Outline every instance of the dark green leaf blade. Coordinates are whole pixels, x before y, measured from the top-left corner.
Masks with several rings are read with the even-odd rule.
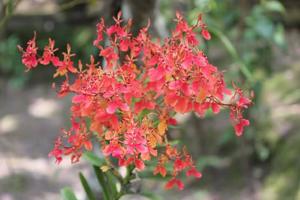
[[[79,175],[81,183],[84,189],[89,200],[96,200],[95,196],[91,189],[91,188],[88,183],[86,179],[82,173],[80,171]]]
[[[93,166],[94,170],[94,171],[96,175],[96,177],[102,189],[104,197],[105,200],[111,200],[109,193],[108,184],[106,180],[105,174],[103,172],[99,167],[100,166]]]
[[[77,200],[77,199],[74,193],[71,188],[67,187],[65,189],[64,187],[61,191],[61,195],[63,199],[64,200]]]

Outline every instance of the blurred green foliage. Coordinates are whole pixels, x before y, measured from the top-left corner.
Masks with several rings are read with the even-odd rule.
[[[7,79],[8,79],[10,85],[14,87],[21,87],[24,83],[29,77],[30,76],[24,76],[24,68],[21,62],[20,55],[18,51],[17,50],[17,45],[21,43],[18,37],[14,35],[12,35],[0,42],[0,74]]]
[[[282,19],[285,9],[279,1],[261,1],[255,4],[250,1],[243,1],[229,0],[225,1],[219,0],[191,0],[191,6],[194,7],[187,15],[191,22],[194,21],[199,13],[205,13],[205,19],[210,27],[219,32],[214,39],[219,43],[218,46],[224,45],[233,58],[232,62],[240,64],[240,60],[251,72],[253,74],[257,68],[264,69],[270,69],[270,58],[272,54],[271,50],[272,46],[276,45],[281,48],[285,48],[284,30],[283,28]],[[238,55],[234,55],[226,43],[223,38],[228,38],[228,43],[230,42],[235,49]]]

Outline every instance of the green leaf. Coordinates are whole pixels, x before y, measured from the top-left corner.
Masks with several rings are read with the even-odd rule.
[[[104,197],[104,200],[110,200],[114,198],[110,198],[108,186],[107,180],[106,182],[107,177],[105,177],[105,175],[99,167],[94,165],[94,167],[93,165],[94,171],[96,175],[96,177],[102,189]]]
[[[274,25],[272,21],[269,18],[265,17],[260,17],[260,19],[256,21],[256,22],[253,28],[255,28],[254,29],[258,35],[265,38],[265,40],[271,39],[272,36],[274,32]]]
[[[90,187],[86,179],[80,171],[79,175],[81,183],[84,189],[89,200],[96,200],[95,196]]]
[[[77,199],[74,193],[71,188],[67,187],[65,189],[64,187],[61,191],[61,195],[63,199],[64,200],[77,200]]]
[[[285,9],[283,5],[278,1],[264,1],[263,5],[266,10],[274,12],[279,12],[283,14],[285,11]]]
[[[83,158],[87,161],[93,165],[100,167],[101,166],[104,164],[105,164],[105,159],[101,158],[100,158],[92,152],[84,152],[83,154]]]
[[[109,171],[107,171],[106,174],[107,180],[109,187],[110,190],[111,196],[115,197],[118,193],[116,185],[116,177]]]
[[[7,15],[12,15],[14,8],[13,4],[13,0],[9,0],[7,6]]]

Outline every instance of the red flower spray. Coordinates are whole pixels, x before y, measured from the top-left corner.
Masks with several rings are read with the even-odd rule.
[[[72,125],[70,129],[62,131],[49,155],[56,157],[58,164],[62,159],[62,155],[70,155],[72,162],[78,162],[83,152],[93,150],[91,139],[95,138],[100,144],[103,153],[107,158],[114,157],[118,159],[120,166],[134,165],[137,170],[144,170],[146,160],[157,159],[158,163],[153,173],[163,176],[169,175],[173,176],[166,184],[167,190],[176,185],[180,189],[184,188],[183,182],[178,179],[178,175],[184,172],[189,176],[201,178],[202,174],[198,172],[191,157],[185,148],[181,151],[172,146],[168,142],[166,133],[168,125],[176,125],[177,121],[173,118],[176,113],[185,113],[194,112],[200,116],[204,116],[207,110],[211,109],[216,114],[223,108],[230,108],[230,118],[234,126],[237,137],[242,135],[244,127],[249,125],[249,121],[243,118],[242,111],[251,104],[251,100],[243,95],[242,90],[235,86],[233,91],[229,90],[225,84],[222,73],[210,63],[202,51],[196,47],[199,43],[196,32],[200,32],[205,40],[212,39],[200,15],[196,24],[190,27],[178,12],[176,16],[177,25],[171,36],[162,42],[152,40],[148,32],[148,27],[141,29],[136,38],[130,33],[131,21],[122,26],[121,13],[115,19],[115,25],[106,27],[103,18],[97,25],[97,36],[93,43],[98,49],[105,62],[104,66],[100,65],[92,55],[90,59],[90,63],[83,65],[81,61],[75,61],[75,54],[71,52],[71,46],[67,45],[67,50],[60,59],[55,53],[59,50],[54,47],[54,40],[49,39],[49,44],[45,47],[41,57],[37,56],[36,36],[28,42],[25,51],[19,47],[23,53],[22,61],[28,71],[39,64],[44,65],[52,65],[57,69],[53,77],[64,76],[65,80],[59,89],[58,96],[62,97],[70,93],[74,93],[71,109],[71,117]],[[101,43],[106,36],[109,42],[109,46],[102,46]],[[170,173],[166,168],[167,163],[174,167]],[[75,78],[73,82],[68,81],[71,73]],[[90,125],[85,122],[88,118]],[[121,54],[124,59],[120,59]]]

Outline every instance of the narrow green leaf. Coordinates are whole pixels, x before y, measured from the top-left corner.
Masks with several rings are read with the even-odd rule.
[[[111,200],[114,198],[110,198],[108,184],[106,180],[105,174],[103,173],[101,169],[99,169],[99,166],[97,166],[93,165],[94,171],[96,175],[96,177],[102,189],[103,194],[104,196],[104,200]]]
[[[64,200],[77,200],[77,199],[74,193],[71,188],[67,187],[65,189],[64,187],[61,191],[61,195],[63,199]]]
[[[104,164],[105,164],[105,159],[101,158],[100,158],[95,154],[92,152],[84,152],[83,154],[83,158],[87,161],[93,165],[100,167],[101,166]]]
[[[90,187],[86,179],[82,173],[80,171],[79,175],[81,183],[84,189],[89,200],[96,200],[95,196]]]
[[[117,194],[118,193],[116,185],[116,179],[114,175],[109,171],[108,171],[106,172],[105,172],[107,179],[107,180],[111,194],[112,197],[115,197]]]

